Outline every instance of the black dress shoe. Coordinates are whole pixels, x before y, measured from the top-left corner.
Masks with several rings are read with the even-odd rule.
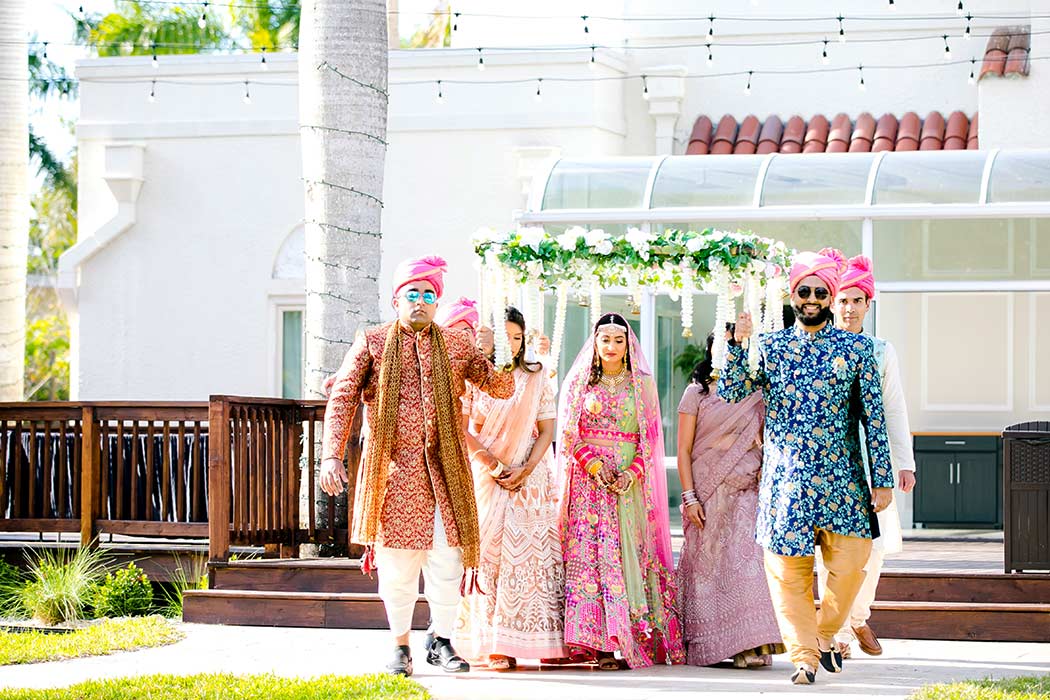
[[[412,662],[410,648],[404,645],[400,645],[395,647],[393,660],[387,666],[387,671],[390,675],[401,676],[411,676],[413,672]]]
[[[798,685],[811,685],[815,683],[816,671],[809,666],[804,664],[797,666],[795,673],[791,677],[791,683]]]
[[[470,671],[470,666],[463,658],[456,654],[449,639],[435,636],[432,645],[428,648],[427,662],[432,665],[437,666],[447,673],[459,673]]]
[[[841,652],[835,650],[827,651],[820,650],[820,663],[823,668],[829,672],[834,673],[838,673],[842,671],[843,659]]]

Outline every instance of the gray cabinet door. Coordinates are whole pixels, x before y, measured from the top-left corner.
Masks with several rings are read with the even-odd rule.
[[[996,474],[997,462],[995,453],[969,453],[961,452],[953,454],[955,461],[956,515],[955,520],[960,523],[993,524],[997,521],[997,509],[999,497]]]
[[[917,466],[917,484],[915,490],[914,521],[924,523],[950,523],[956,521],[956,494],[954,482],[954,452],[920,452],[915,454]]]

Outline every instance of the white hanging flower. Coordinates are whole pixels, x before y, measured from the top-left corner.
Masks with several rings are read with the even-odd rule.
[[[532,278],[541,278],[544,272],[542,260],[534,260],[526,263],[526,268],[528,275]]]
[[[518,234],[521,245],[531,247],[537,253],[539,253],[539,249],[542,242],[548,238],[545,230],[541,227],[523,227],[518,229]]]
[[[689,252],[694,253],[699,251],[706,247],[706,242],[701,236],[696,236],[686,241],[686,247]]]
[[[586,231],[583,227],[577,226],[572,226],[562,234],[556,237],[557,244],[563,249],[569,251],[574,251],[580,238],[586,236]]]
[[[594,250],[600,245],[606,242],[610,242],[609,251],[601,254],[608,254],[611,250],[610,235],[605,232],[601,229],[594,229],[587,231],[583,234],[586,245],[593,250]]]
[[[628,243],[644,260],[648,260],[650,256],[650,242],[654,240],[655,236],[640,229],[635,227],[630,227],[627,231],[624,238]]]
[[[479,227],[474,233],[471,240],[472,243],[475,247],[479,244],[496,241],[498,235],[495,230],[489,227]]]

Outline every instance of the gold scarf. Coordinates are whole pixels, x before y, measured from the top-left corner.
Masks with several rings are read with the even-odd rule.
[[[451,367],[443,335],[438,325],[431,323],[430,328],[433,396],[436,413],[440,469],[451,504],[463,554],[464,568],[477,568],[479,554],[479,527],[472,475],[462,441],[461,426],[451,383],[452,378]],[[382,505],[385,499],[388,471],[397,432],[397,416],[401,377],[402,341],[399,322],[395,321],[391,326],[386,339],[380,369],[376,418],[357,482],[352,541],[368,546],[375,544],[380,525]]]

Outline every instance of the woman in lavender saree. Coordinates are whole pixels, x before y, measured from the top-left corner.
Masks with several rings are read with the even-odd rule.
[[[506,313],[506,328],[513,357],[516,391],[510,399],[498,400],[476,391],[470,409],[467,443],[473,469],[480,528],[480,592],[464,596],[454,637],[459,649],[469,658],[480,660],[494,670],[512,670],[520,659],[560,658],[566,655],[563,636],[564,578],[551,445],[554,436],[556,412],[552,386],[542,365],[525,361],[524,322],[521,312],[511,306]]]
[[[613,654],[618,650],[629,668],[636,668],[661,663],[681,663],[684,659],[680,627],[674,612],[673,565],[670,541],[663,440],[658,398],[652,374],[630,325],[616,313],[602,316],[567,376],[559,418],[558,442],[563,544],[565,564],[565,641],[575,659],[595,658],[603,671],[621,667]]]
[[[759,391],[739,403],[727,403],[718,397],[711,375],[712,336],[707,337],[707,359],[698,365],[679,405],[678,466],[683,489],[683,524],[685,540],[676,574],[688,662],[692,665],[711,665],[729,658],[739,668],[771,664],[771,655],[784,651],[764,572],[763,552],[754,539],[762,455],[761,439],[765,406]]]

